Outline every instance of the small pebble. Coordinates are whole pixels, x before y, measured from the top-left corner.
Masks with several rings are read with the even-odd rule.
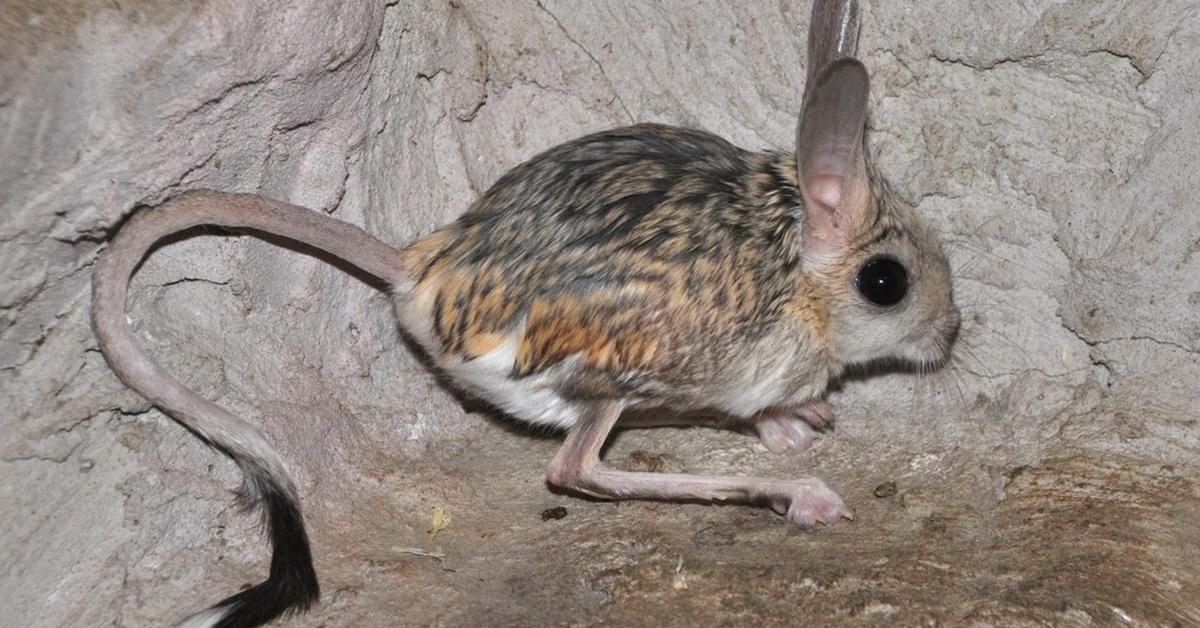
[[[874,496],[878,498],[884,498],[891,497],[897,494],[897,486],[895,482],[889,481],[876,486],[873,492]]]
[[[542,511],[540,516],[543,521],[556,520],[560,520],[566,517],[568,513],[567,508],[560,506],[555,506],[557,507],[548,508]]]

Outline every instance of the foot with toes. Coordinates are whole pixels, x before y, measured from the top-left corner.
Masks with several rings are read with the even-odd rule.
[[[786,516],[788,520],[797,525],[807,527],[820,523],[828,525],[836,523],[844,519],[853,519],[853,513],[844,503],[841,498],[816,477],[787,482],[780,482],[777,486],[773,486],[768,501],[773,510]]]

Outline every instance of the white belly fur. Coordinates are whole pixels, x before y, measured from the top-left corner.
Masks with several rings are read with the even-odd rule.
[[[407,290],[401,289],[394,293],[394,305],[402,327],[416,340],[447,376],[465,392],[472,394],[500,409],[512,417],[532,425],[565,428],[575,424],[581,413],[581,407],[561,397],[557,392],[557,384],[564,370],[562,366],[531,376],[520,378],[512,378],[519,338],[525,326],[519,325],[516,332],[494,350],[471,360],[458,359],[447,361],[440,360],[441,346],[434,337],[428,312],[430,304],[410,297]]]
[[[514,334],[498,347],[490,352],[469,361],[457,360],[442,365],[443,370],[468,391],[477,395],[515,418],[533,425],[565,428],[575,424],[581,413],[581,409],[577,404],[567,401],[557,393],[558,380],[565,369],[561,366],[533,375],[521,378],[513,378],[512,374],[517,352],[518,335]]]

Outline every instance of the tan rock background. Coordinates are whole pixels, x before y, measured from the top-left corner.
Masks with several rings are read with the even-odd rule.
[[[214,232],[162,246],[138,274],[129,313],[146,347],[190,386],[260,423],[287,459],[300,485],[323,586],[320,608],[288,625],[793,625],[797,622],[908,625],[929,621],[970,624],[1185,625],[1200,622],[1200,424],[1200,86],[1200,4],[1192,1],[864,2],[862,55],[873,74],[871,144],[897,189],[946,234],[967,319],[958,359],[948,372],[848,382],[832,397],[840,422],[808,455],[775,458],[745,435],[696,429],[624,432],[608,453],[617,465],[826,478],[859,514],[855,523],[809,531],[795,530],[770,513],[748,508],[590,502],[548,492],[541,476],[557,441],[461,408],[400,341],[384,294],[297,251]],[[399,246],[453,218],[507,169],[545,148],[588,132],[640,120],[706,128],[748,148],[788,147],[801,95],[809,2],[486,0],[343,2],[0,0],[0,595],[4,626],[137,626],[166,624],[266,575],[266,551],[254,517],[237,511],[229,492],[239,481],[233,466],[115,381],[86,325],[91,265],[115,227],[135,208],[196,187],[257,192],[320,209]],[[453,522],[437,539],[445,560],[407,554],[404,548],[432,549],[425,532],[433,505],[446,506]],[[567,509],[561,520],[540,515],[556,505]]]

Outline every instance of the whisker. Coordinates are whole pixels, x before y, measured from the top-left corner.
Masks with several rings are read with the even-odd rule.
[[[979,254],[975,254],[964,262],[955,268],[952,275],[952,280],[965,280],[964,274],[984,258]]]
[[[1060,326],[1046,323],[1032,316],[1030,312],[1016,305],[998,301],[984,301],[980,300],[968,303],[960,304],[959,309],[963,311],[973,311],[982,308],[989,308],[982,311],[986,313],[991,309],[1004,309],[1017,312],[1022,315],[1023,320],[1040,327],[1046,331],[1055,332],[1059,330]]]
[[[1028,348],[1021,345],[1006,334],[998,330],[989,328],[981,328],[982,330],[1003,341],[1016,350],[1023,364],[1027,367],[1031,365],[1028,356]]]
[[[969,413],[969,411],[966,404],[965,397],[956,372],[952,369],[948,369],[949,380],[953,383],[960,403],[960,411],[965,415]]]
[[[919,405],[917,397],[917,388],[922,378],[921,367],[918,363],[910,392],[908,407],[908,415],[910,422],[919,418],[917,414],[917,409]]]
[[[975,361],[983,372],[982,374],[976,373],[972,371],[965,362],[958,360],[956,363],[962,370],[978,379],[983,379],[990,393],[992,398],[996,398],[998,395],[995,382],[995,376],[973,353],[967,352]]]
[[[980,358],[975,353],[969,344],[964,343],[961,348],[966,355],[975,361],[975,362],[988,378],[993,378],[994,374]]]

